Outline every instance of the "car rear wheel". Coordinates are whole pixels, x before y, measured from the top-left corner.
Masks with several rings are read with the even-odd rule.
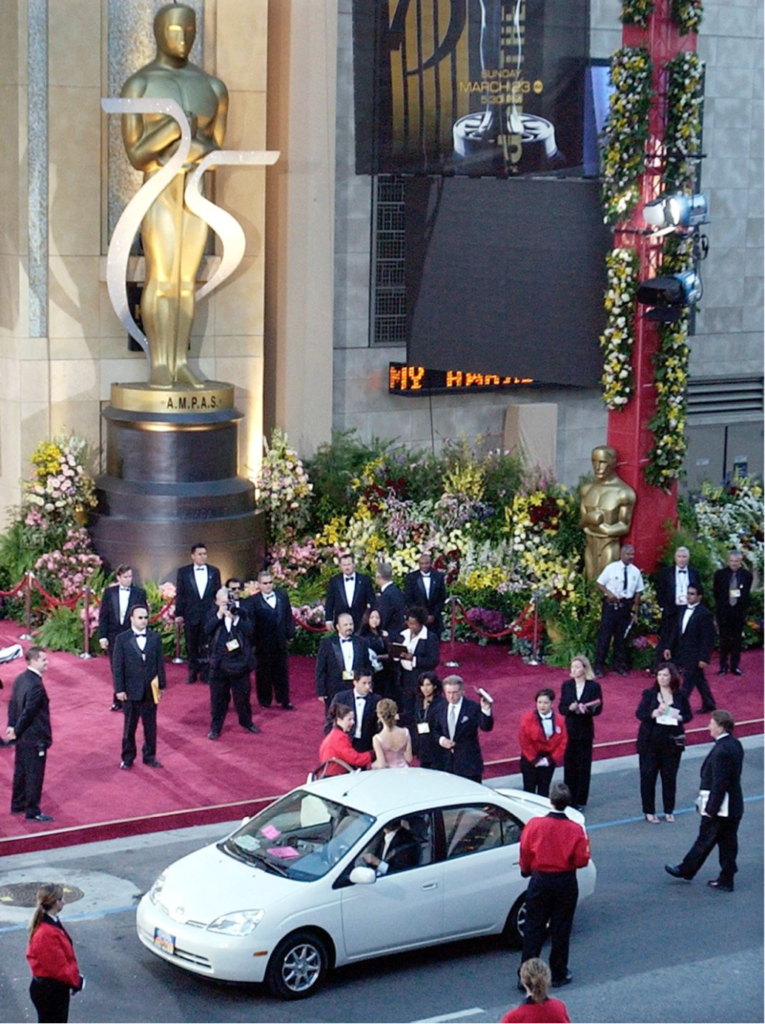
[[[282,941],[277,947],[270,960],[266,976],[266,982],[271,992],[280,998],[292,1000],[304,998],[314,993],[320,986],[326,974],[329,962],[329,958],[326,947],[321,938],[310,932],[297,932]]]
[[[503,943],[512,948],[520,948],[523,943],[523,937],[526,915],[526,896],[524,892],[516,902],[508,915],[502,934]]]

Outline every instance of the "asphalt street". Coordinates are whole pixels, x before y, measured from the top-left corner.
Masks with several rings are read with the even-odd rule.
[[[704,883],[718,873],[715,853],[693,884],[675,881],[663,871],[665,862],[678,863],[696,835],[698,819],[692,808],[705,746],[685,752],[678,781],[678,819],[675,824],[647,825],[640,812],[636,757],[597,763],[587,821],[599,878],[594,896],[578,907],[572,940],[573,984],[560,992],[573,1022],[763,1022],[763,737],[747,738],[743,782],[747,805],[740,831],[739,873],[733,895],[710,891]],[[331,974],[323,990],[305,1002],[281,1003],[259,986],[218,985],[161,962],[141,946],[135,934],[135,903],[167,864],[226,833],[226,826],[218,825],[4,858],[0,885],[59,881],[82,890],[83,897],[65,908],[66,919],[88,987],[72,1001],[70,1021],[167,1022],[357,1022],[496,1021],[521,999],[514,986],[520,955],[488,940],[461,943],[366,962]],[[0,1021],[35,1021],[28,995],[29,974],[24,956],[29,910],[11,907],[0,898]]]

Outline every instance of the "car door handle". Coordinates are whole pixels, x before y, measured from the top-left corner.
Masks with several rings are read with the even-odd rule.
[[[422,886],[422,891],[429,891],[434,890],[438,888],[438,883],[436,881],[427,883]]]

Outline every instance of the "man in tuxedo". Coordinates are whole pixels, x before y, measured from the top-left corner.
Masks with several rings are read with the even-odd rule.
[[[210,671],[209,675],[211,710],[211,725],[208,738],[215,741],[219,738],[232,697],[240,726],[255,735],[261,731],[253,722],[250,696],[251,692],[250,674],[252,669],[252,627],[249,619],[239,607],[230,603],[230,589],[222,586],[216,594],[216,609],[208,614],[204,624],[205,636],[209,646]]]
[[[332,624],[342,612],[350,613],[353,621],[354,631],[358,632],[365,611],[375,605],[375,594],[370,576],[356,572],[354,556],[346,553],[341,555],[339,561],[341,572],[330,579],[325,600],[325,616],[328,630],[332,630]]]
[[[262,708],[270,707],[273,699],[285,710],[294,710],[289,691],[288,644],[295,636],[295,625],[290,600],[286,591],[275,589],[271,572],[263,569],[258,575],[259,592],[243,602],[252,623],[256,660],[255,676],[257,697]]]
[[[41,646],[31,646],[24,655],[28,668],[15,679],[8,709],[7,741],[15,743],[15,759],[11,803],[11,814],[24,814],[27,820],[49,822],[53,820],[52,816],[42,813],[40,806],[48,750],[52,743],[49,702],[42,678],[48,666],[48,654]]]
[[[483,764],[478,731],[492,732],[494,724],[491,704],[482,696],[480,704],[464,697],[464,682],[460,676],[450,674],[443,682],[444,703],[437,708],[434,719],[434,736],[437,742],[447,753],[444,759],[445,770],[480,783],[482,779]]]
[[[375,580],[379,593],[375,607],[380,615],[381,623],[380,628],[386,633],[399,633],[405,628],[406,606],[404,597],[400,589],[392,580],[392,570],[390,564],[380,562],[377,566]]]
[[[717,844],[720,866],[719,876],[706,884],[717,891],[733,892],[734,888],[734,877],[737,870],[736,860],[738,849],[737,834],[744,808],[741,780],[744,752],[741,744],[732,734],[736,724],[728,711],[715,710],[710,717],[709,730],[715,744],[702,764],[700,776],[700,807],[701,815],[698,838],[679,865],[666,865],[665,870],[674,877],[691,881]]]
[[[189,670],[187,682],[194,683],[201,677],[206,682],[207,668],[203,663],[204,655],[204,623],[215,607],[215,596],[221,586],[220,572],[216,567],[208,564],[208,553],[204,543],[198,542],[191,547],[191,563],[178,569],[177,574],[175,610],[176,620],[181,622],[185,630]]]
[[[656,591],[657,601],[662,611],[657,655],[670,646],[678,615],[682,613],[687,605],[687,591],[689,584],[701,584],[699,572],[689,565],[690,554],[687,547],[678,547],[674,554],[674,565],[662,568],[658,574]]]
[[[121,769],[131,769],[137,753],[135,736],[139,718],[143,724],[144,741],[142,751],[143,764],[156,768],[163,767],[156,757],[157,728],[156,724],[158,696],[154,689],[163,690],[166,685],[162,641],[158,633],[148,628],[148,609],[146,605],[134,605],[130,618],[130,629],[117,635],[112,663],[116,700],[124,704],[125,716],[123,735]]]
[[[98,635],[100,648],[108,653],[111,661],[113,657],[114,642],[118,634],[130,628],[130,614],[135,604],[147,604],[145,589],[133,585],[133,567],[122,563],[115,570],[115,582],[103,591],[99,612]],[[111,711],[122,711],[122,705],[118,702],[114,701],[111,706]]]
[[[709,664],[715,641],[714,619],[711,613],[701,604],[702,588],[700,584],[690,584],[687,589],[687,604],[684,610],[678,613],[670,640],[670,647],[664,650],[664,655],[667,660],[671,659],[682,671],[684,681],[681,689],[689,699],[694,688],[698,688],[702,701],[701,713],[715,711],[716,702],[705,676],[705,669]]]
[[[371,672],[363,667],[354,671],[353,687],[339,692],[333,697],[330,706],[344,704],[354,709],[355,725],[350,737],[354,749],[361,753],[373,751],[373,737],[379,730],[380,724],[377,718],[376,709],[380,697],[372,692],[373,682]],[[333,726],[328,717],[325,733]]]
[[[362,669],[371,674],[368,643],[361,638],[354,635],[354,624],[351,614],[345,611],[336,618],[336,635],[325,637],[321,642],[317,656],[315,673],[317,698],[324,703],[331,702],[336,693],[349,688],[353,681],[355,671]]]
[[[609,563],[597,578],[596,585],[603,595],[603,600],[594,669],[594,678],[602,678],[609,649],[613,639],[613,662],[616,673],[625,677],[628,673],[626,662],[627,633],[631,625],[637,621],[641,593],[644,589],[642,574],[633,564],[635,553],[633,545],[625,544],[620,548],[620,560]]]
[[[404,600],[407,607],[420,606],[425,608],[428,614],[426,624],[440,639],[444,628],[442,615],[447,596],[444,574],[432,568],[432,555],[428,552],[422,552],[419,558],[419,568],[407,574],[404,586]]]
[[[743,557],[740,551],[729,551],[727,561],[727,566],[714,574],[713,589],[720,640],[720,663],[719,674],[724,675],[730,669],[735,676],[744,674],[739,666],[742,646],[742,636],[747,608],[749,604],[753,577],[752,573],[742,566]]]
[[[383,829],[370,844],[369,848],[361,854],[362,865],[373,867],[378,876],[388,875],[418,866],[420,858],[420,848],[416,838],[404,825],[401,819],[394,819],[385,825]]]

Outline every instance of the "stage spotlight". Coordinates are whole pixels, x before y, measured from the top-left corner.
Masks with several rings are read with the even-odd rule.
[[[650,279],[640,284],[636,296],[638,303],[653,307],[645,315],[646,319],[663,323],[673,323],[678,321],[687,307],[693,305],[701,299],[703,292],[702,280],[696,271],[690,270],[678,274]]]
[[[646,204],[643,210],[643,217],[647,223],[659,229],[688,228],[694,228],[709,222],[708,213],[708,202],[705,194],[699,193],[691,196],[682,194],[665,195],[656,200]]]

